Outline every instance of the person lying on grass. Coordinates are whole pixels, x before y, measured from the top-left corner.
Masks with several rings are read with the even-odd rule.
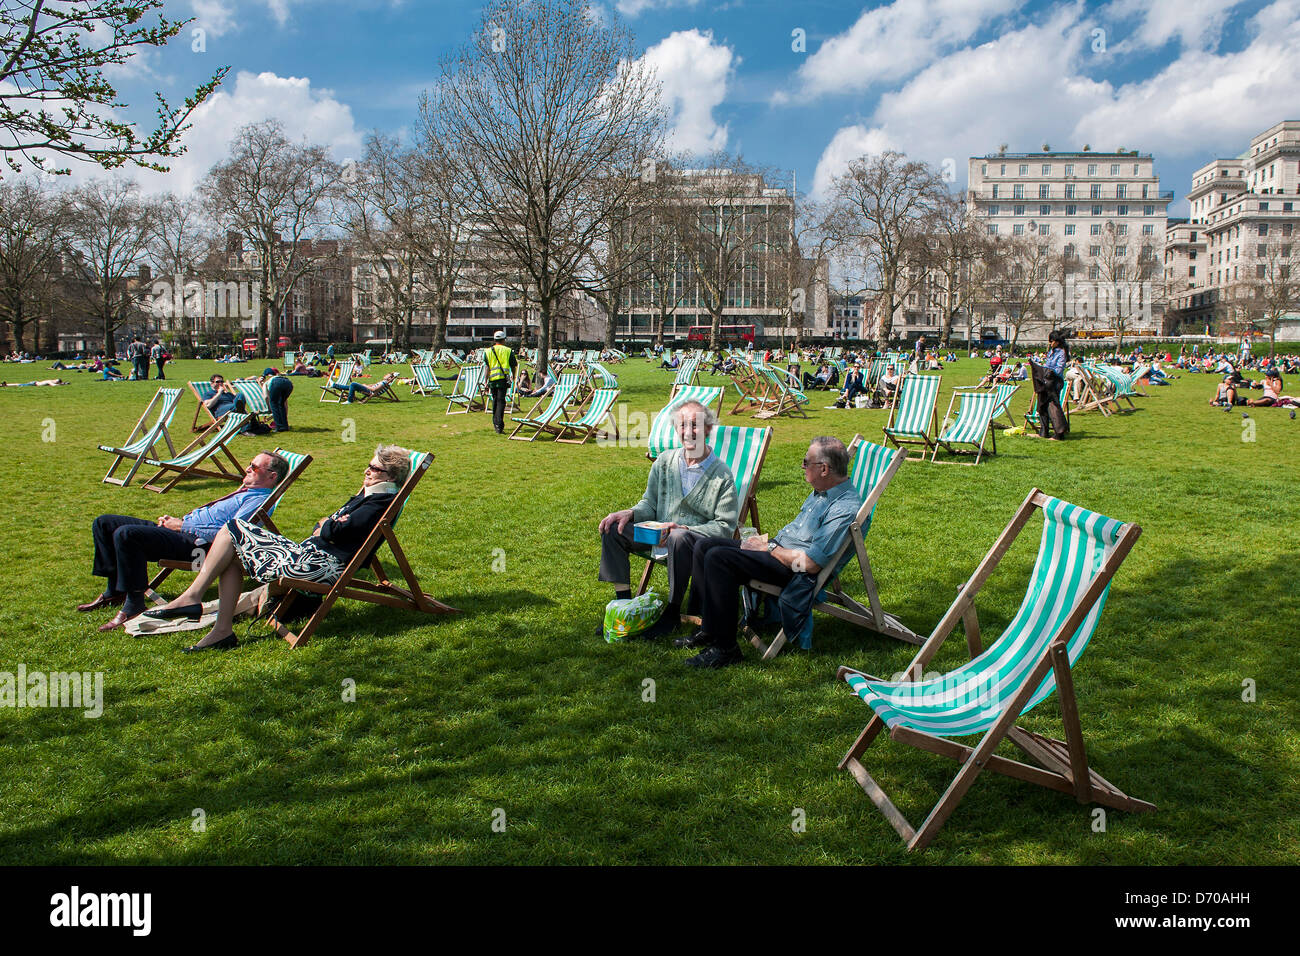
[[[260,583],[270,584],[283,577],[328,584],[335,584],[411,473],[410,451],[396,445],[379,445],[367,465],[360,490],[334,513],[319,520],[308,538],[299,543],[238,518],[228,521],[214,537],[198,575],[186,590],[163,608],[145,612],[144,618],[167,620],[184,617],[194,621],[202,616],[202,597],[212,583],[217,582],[219,599],[217,617],[209,633],[186,652],[238,647],[232,628],[245,573]]]

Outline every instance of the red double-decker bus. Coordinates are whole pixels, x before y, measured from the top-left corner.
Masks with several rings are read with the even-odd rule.
[[[720,325],[719,330],[720,343],[724,345],[733,345],[754,343],[756,334],[756,325]],[[710,339],[712,329],[711,325],[699,325],[690,327],[687,338],[688,342],[694,342],[707,343]]]

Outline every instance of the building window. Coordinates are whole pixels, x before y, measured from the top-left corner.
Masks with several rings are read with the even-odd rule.
[[[1101,185],[1093,183],[1090,188],[1090,198],[1096,199],[1101,197]]]
[[[1075,199],[1075,185],[1071,183],[1065,185],[1065,199]]]
[[[992,196],[991,198],[995,199],[999,198],[999,188],[996,184],[992,188]]]
[[[1000,175],[1005,176],[1007,168],[1005,164],[1000,164]]]
[[[1064,176],[1074,176],[1074,164],[1066,164],[1064,167]]]
[[[1015,184],[1013,187],[1013,199],[1024,199],[1024,188],[1023,184]]]
[[[1117,207],[1117,215],[1122,216],[1128,215],[1129,206],[1125,204],[1122,204]]]
[[[1266,278],[1266,266],[1262,264],[1257,265],[1256,274],[1257,279],[1261,279],[1261,280]]]
[[[1041,174],[1045,176],[1050,175],[1052,168],[1050,164],[1043,164],[1041,167]]]
[[[981,164],[981,175],[987,177],[988,173],[988,164]]]
[[[998,235],[998,228],[997,224],[989,224],[987,227],[988,234],[993,235]]]
[[[1154,226],[1151,224],[1147,224],[1142,227],[1142,235],[1154,235]]]
[[[1014,215],[1019,216],[1025,216],[1025,205],[1014,205]]]
[[[1039,204],[1039,215],[1043,216],[1047,216],[1051,215],[1051,206],[1047,204]]]
[[[1121,257],[1127,255],[1127,249],[1126,245],[1117,245],[1115,248],[1116,256]]]
[[[1065,244],[1063,252],[1064,256],[1069,257],[1073,257],[1075,254],[1075,246],[1072,244]]]
[[[1102,234],[1102,228],[1100,224],[1094,223],[1090,225],[1090,235],[1096,236]]]
[[[1143,208],[1143,216],[1153,216],[1155,213],[1155,209],[1154,205],[1145,205]]]
[[[1259,204],[1259,211],[1269,211],[1269,203],[1266,201],[1261,201]]]
[[[1118,163],[1110,165],[1110,175],[1115,176],[1119,175],[1120,167]]]
[[[1089,255],[1092,257],[1096,257],[1100,255],[1101,251],[1101,245],[1090,245],[1089,250]]]
[[[1148,198],[1149,194],[1149,185],[1142,185],[1142,198]]]
[[[1140,168],[1139,164],[1133,164],[1133,175],[1136,176],[1140,175]]]
[[[1068,224],[1064,226],[1064,235],[1071,236],[1075,235],[1075,230],[1076,228],[1074,224]]]
[[[1028,164],[1019,164],[1019,175],[1023,177],[1028,175]]]
[[[1073,216],[1077,214],[1077,205],[1067,205],[1065,208],[1066,216]]]
[[[1099,203],[1091,206],[1091,215],[1096,216],[1102,216],[1102,207]]]
[[[1259,244],[1257,247],[1257,257],[1262,258],[1267,255],[1267,248],[1266,244]]]
[[[1024,235],[1024,224],[1015,224],[1013,227],[1013,235],[1020,236]]]
[[[1087,176],[1091,177],[1097,175],[1098,166],[1095,164],[1088,164],[1087,169]]]
[[[1128,228],[1127,224],[1121,224],[1117,226],[1116,231],[1117,235],[1128,235]]]
[[[1260,237],[1267,236],[1268,232],[1268,223],[1260,223],[1259,226],[1258,233]]]
[[[1089,267],[1088,272],[1088,278],[1092,280],[1096,280],[1100,278],[1100,267],[1094,264]]]
[[[996,205],[991,205],[987,207],[987,215],[991,216],[995,216],[999,215],[1000,206]]]
[[[1038,231],[1039,235],[1049,235],[1051,230],[1050,224],[1039,224]]]
[[[1050,188],[1048,184],[1040,184],[1039,189],[1039,198],[1050,198]]]
[[[1189,278],[1194,278],[1196,274],[1196,266],[1190,266],[1188,272]]]
[[[1117,187],[1117,198],[1124,199],[1122,198],[1127,198],[1127,184],[1119,184]]]

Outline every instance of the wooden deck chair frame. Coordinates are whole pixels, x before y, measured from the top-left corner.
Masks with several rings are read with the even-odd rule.
[[[275,533],[281,533],[272,518],[272,514],[285,493],[313,460],[310,454],[302,455],[283,480],[278,483],[254,513],[247,519],[250,523],[257,524]],[[168,600],[158,593],[157,589],[173,571],[198,571],[193,562],[164,559],[157,562],[159,570],[149,582],[145,592],[145,597],[158,605],[166,604]],[[284,449],[277,447],[275,453],[281,455],[287,454]]]
[[[588,439],[596,435],[607,422],[613,437],[617,439],[619,435],[617,420],[613,411],[613,406],[620,394],[620,388],[597,388],[590,406],[579,419],[572,421],[564,421],[553,423],[558,430],[554,441],[562,443],[585,444]],[[571,432],[578,437],[564,437]]]
[[[229,448],[229,442],[238,435],[249,420],[249,415],[232,411],[210,426],[183,449],[167,460],[149,458],[145,461],[150,467],[160,469],[144,483],[143,487],[156,493],[165,493],[185,478],[200,477],[242,482],[245,469]],[[187,465],[178,465],[174,462],[201,450],[201,454]],[[169,473],[175,473],[163,486],[156,485],[157,481]],[[201,466],[210,460],[216,466],[215,470]],[[231,469],[227,469],[221,458],[223,454],[230,463]]]
[[[739,507],[737,518],[737,536],[740,528],[746,526],[746,515],[749,519],[749,525],[757,531],[762,531],[756,497],[756,487],[761,477],[767,453],[770,449],[773,431],[772,426],[718,426],[713,433],[723,428],[749,428],[763,433],[755,458],[755,464],[748,485],[738,491]],[[637,594],[643,594],[647,588],[656,560],[647,555],[647,564],[639,583]]]
[[[482,411],[488,408],[484,390],[486,383],[486,366],[468,363],[461,365],[452,391],[448,396],[449,404],[445,414],[466,414],[473,411]],[[472,395],[461,391],[462,381],[468,386],[471,378],[477,378]]]
[[[891,402],[889,419],[883,430],[887,440],[899,448],[908,445],[923,445],[922,459],[936,447],[932,436],[938,434],[937,399],[942,386],[942,376],[932,376],[909,373],[903,376]],[[907,394],[909,380],[934,379],[937,383],[934,390],[934,397],[929,410],[929,425],[916,433],[906,433],[906,437],[899,438],[891,434],[900,408]]]
[[[764,420],[788,413],[808,418],[802,406],[809,404],[809,399],[794,382],[794,374],[774,366],[768,366],[761,372],[771,386],[765,401],[765,406],[753,415],[755,419]]]
[[[691,356],[682,360],[680,366],[676,371],[676,375],[670,393],[670,397],[683,387],[695,386],[700,384],[699,379],[699,367],[702,360],[696,356]]]
[[[217,420],[205,403],[215,393],[208,382],[187,381],[187,386],[195,396],[198,403],[192,424],[191,431],[196,432],[202,431]],[[201,425],[199,419],[206,414],[207,421]]]
[[[1077,631],[1101,596],[1142,531],[1137,524],[1122,524],[1115,546],[1029,673],[1021,679],[1013,696],[975,747],[900,725],[887,732],[892,740],[956,760],[963,765],[920,827],[914,829],[860,762],[865,751],[887,725],[873,710],[871,718],[838,766],[848,771],[912,851],[929,845],[984,768],[1075,797],[1080,804],[1093,802],[1116,809],[1138,812],[1155,810],[1154,804],[1129,797],[1090,768],[1085,750],[1066,640]],[[974,598],[1035,511],[1051,500],[1036,488],[1032,490],[905,671],[904,681],[918,681],[941,645],[961,620],[972,660],[983,652]],[[1055,740],[1016,727],[1016,720],[1048,674],[1054,675],[1061,706],[1066,740]],[[1034,766],[993,754],[1004,738],[1042,766]],[[877,679],[844,665],[837,671],[837,681],[855,675]]]
[[[864,524],[868,524],[881,497],[908,456],[901,451],[884,449],[894,458],[870,488],[843,541],[833,556],[818,574],[815,592],[819,597],[829,587],[826,599],[814,601],[813,608],[881,634],[910,644],[919,645],[925,641],[896,617],[883,611],[865,545]],[[835,571],[850,547],[856,556],[869,604],[864,605],[844,593],[841,582],[843,570]],[[788,640],[783,628],[768,644],[753,630],[746,629],[746,635],[765,661],[774,659]],[[748,585],[753,590],[779,597],[783,590],[781,586],[752,579]],[[849,447],[850,461],[870,443],[860,434],[856,434]]]
[[[237,395],[244,399],[245,413],[249,415],[250,420],[259,421],[272,416],[262,383],[255,380],[240,380],[231,383]]]
[[[318,403],[342,403],[343,393],[340,389],[345,390],[354,375],[354,365],[351,361],[341,360],[336,364],[334,373],[320,386],[321,392]],[[343,379],[340,386],[339,379]]]
[[[153,457],[154,451],[160,441],[165,443],[171,456],[175,456],[175,450],[168,427],[175,414],[181,393],[180,389],[163,387],[158,390],[148,404],[126,440],[121,446],[99,445],[98,449],[114,455],[114,460],[102,482],[125,487],[130,484],[145,459]],[[126,461],[130,462],[126,475],[122,477],[115,476],[115,471]],[[155,421],[146,427],[146,423],[152,416]]]
[[[549,395],[542,396],[529,412],[521,418],[512,418],[516,425],[507,438],[512,440],[533,441],[542,434],[549,434],[558,439],[564,426],[578,419],[569,419],[569,403],[581,386],[574,373],[562,373],[561,379]],[[518,433],[525,428],[532,428],[531,434],[523,436]],[[544,401],[548,403],[539,416],[537,411]]]
[[[972,466],[978,465],[985,451],[985,442],[991,440],[988,454],[996,454],[996,430],[992,419],[1004,409],[1006,404],[997,404],[994,398],[989,400],[992,406],[988,419],[978,441],[970,439],[953,437],[948,428],[943,428],[935,438],[935,446],[931,454],[931,462]],[[978,393],[953,391],[944,421],[952,418],[953,406],[961,399],[957,418],[950,427],[954,429],[961,424],[961,412],[966,406],[966,396],[971,396]],[[950,454],[957,456],[974,456],[974,462],[950,461],[938,462],[937,455],[940,447]],[[974,448],[958,448],[953,445],[972,445]],[[986,395],[993,395],[996,393],[982,392]]]
[[[412,395],[418,394],[422,396],[436,395],[440,397],[446,397],[436,376],[433,364],[425,362],[411,363],[413,377],[410,386]],[[422,380],[422,371],[428,382]]]
[[[423,591],[396,536],[394,528],[407,500],[433,460],[433,454],[426,454],[419,462],[336,582],[328,584],[282,577],[271,584],[270,594],[281,597],[267,623],[293,648],[305,645],[337,601],[344,598],[429,614],[460,613],[458,609],[436,600]],[[299,590],[322,595],[322,602],[295,634],[283,621]],[[391,580],[378,557],[378,549],[386,541],[407,587],[402,587]],[[376,578],[373,583],[358,577],[359,572],[368,568]]]

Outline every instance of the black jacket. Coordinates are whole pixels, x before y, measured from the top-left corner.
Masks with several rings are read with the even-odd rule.
[[[393,493],[375,493],[368,496],[359,493],[351,498],[339,509],[324,521],[317,535],[310,539],[345,563],[351,560],[364,543],[366,538],[395,497]],[[349,517],[345,523],[336,520],[345,515]]]

